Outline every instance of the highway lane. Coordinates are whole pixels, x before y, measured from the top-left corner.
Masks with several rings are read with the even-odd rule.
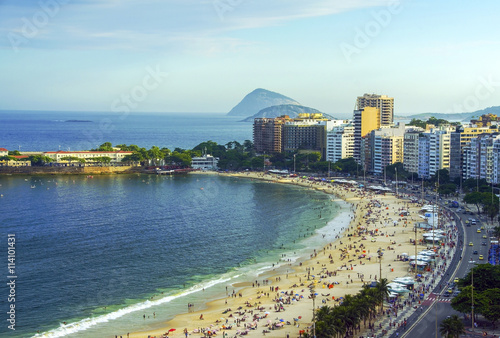
[[[462,278],[477,264],[486,263],[489,238],[485,239],[483,237],[486,232],[486,228],[479,233],[477,231],[484,224],[476,218],[477,224],[475,225],[465,226],[465,221],[476,216],[460,214],[456,213],[451,209],[459,231],[458,248],[461,247],[461,251],[457,251],[455,255],[452,259],[441,281],[422,304],[420,309],[407,320],[408,331],[400,330],[398,334],[394,333],[391,337],[396,337],[400,336],[409,338],[424,337],[439,337],[439,325],[441,321],[454,314],[462,315],[451,308],[450,304],[452,297],[447,297],[443,296],[447,289],[449,283],[452,283],[455,277]],[[484,260],[479,260],[479,255],[483,255]],[[480,245],[485,241],[487,245]],[[473,254],[475,250],[478,254]],[[468,325],[470,327],[472,323]]]

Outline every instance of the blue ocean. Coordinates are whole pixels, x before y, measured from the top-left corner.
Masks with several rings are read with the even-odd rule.
[[[9,150],[32,151],[85,150],[96,148],[104,142],[110,142],[114,145],[123,144],[134,144],[148,149],[155,145],[159,147],[190,149],[202,142],[210,140],[222,145],[235,140],[241,143],[245,140],[252,140],[252,123],[240,122],[242,117],[227,116],[223,114],[207,113],[136,113],[125,114],[90,112],[58,112],[36,111],[5,111],[0,111],[0,148],[5,148]]]
[[[16,302],[15,331],[9,330],[7,319],[9,287],[3,282],[1,289],[1,319],[0,334],[16,337],[107,337],[156,328],[179,313],[187,312],[187,303],[194,303],[195,310],[202,309],[206,301],[225,296],[225,287],[240,281],[252,280],[285,269],[280,260],[284,253],[288,259],[299,260],[308,257],[312,250],[330,242],[349,221],[348,207],[333,196],[297,187],[239,178],[211,175],[191,175],[170,177],[150,175],[62,176],[7,176],[0,176],[1,235],[6,249],[8,233],[15,235]],[[131,116],[116,122],[112,130],[96,143],[135,144],[147,148],[151,146],[190,148],[208,139],[223,144],[233,140],[251,139],[251,126],[221,115],[145,114]],[[90,124],[110,117],[106,114],[27,112],[13,116],[4,111],[0,116],[2,128],[0,147],[25,150],[42,150],[62,148],[77,149],[83,143]],[[6,268],[8,260],[5,248],[2,260]],[[64,122],[75,119],[95,122]],[[4,281],[9,275],[5,267]]]

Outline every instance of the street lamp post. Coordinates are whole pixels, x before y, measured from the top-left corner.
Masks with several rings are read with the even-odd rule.
[[[313,301],[313,334],[313,338],[316,338],[315,323],[315,300],[316,294],[314,289],[314,285],[312,286],[311,287],[311,297]]]
[[[415,278],[417,278],[417,225],[415,222],[414,226],[415,234],[415,243],[414,241],[415,249],[415,260],[414,264],[415,264],[414,268],[415,272]]]
[[[381,281],[382,277],[382,267],[381,265],[383,253],[381,248],[379,246],[379,249],[377,250],[379,261],[379,266],[380,272],[379,281]]]
[[[395,171],[396,185],[396,196],[398,196],[398,184],[397,171],[397,167],[395,167]]]
[[[294,161],[294,175],[296,172],[296,154],[293,155]]]
[[[366,189],[366,165],[364,165],[364,189]]]

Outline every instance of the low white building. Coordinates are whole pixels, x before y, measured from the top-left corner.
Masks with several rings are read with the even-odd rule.
[[[8,150],[4,148],[0,148],[0,157],[3,156],[8,156]]]
[[[218,164],[219,158],[214,157],[210,155],[206,154],[206,155],[199,157],[193,157],[192,160],[191,166],[193,169],[210,170],[218,170]]]
[[[45,152],[44,155],[51,158],[58,163],[67,163],[68,161],[63,160],[63,158],[74,157],[85,160],[85,162],[94,162],[93,159],[96,158],[108,157],[111,159],[110,163],[120,163],[125,156],[133,154],[133,151],[72,151],[74,152],[66,151],[56,151],[54,152]]]

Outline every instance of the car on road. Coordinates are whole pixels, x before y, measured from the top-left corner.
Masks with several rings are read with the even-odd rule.
[[[481,244],[482,246],[486,246],[487,244],[487,243],[483,241]]]
[[[454,280],[454,283],[458,283],[459,282],[459,278],[457,276]]]
[[[479,258],[478,256],[479,260],[483,260],[484,259],[483,255],[479,255]]]
[[[483,226],[481,226],[481,230],[484,230],[486,228]]]
[[[453,295],[454,297],[459,295],[460,293],[460,291],[459,290],[455,290],[453,293]]]
[[[483,239],[487,239],[487,235],[485,233],[482,237]]]
[[[478,251],[476,250],[472,252],[474,253],[472,254],[478,254]]]
[[[473,246],[473,242],[469,242],[469,246]]]
[[[481,233],[481,229],[478,228],[477,231],[477,233]]]

